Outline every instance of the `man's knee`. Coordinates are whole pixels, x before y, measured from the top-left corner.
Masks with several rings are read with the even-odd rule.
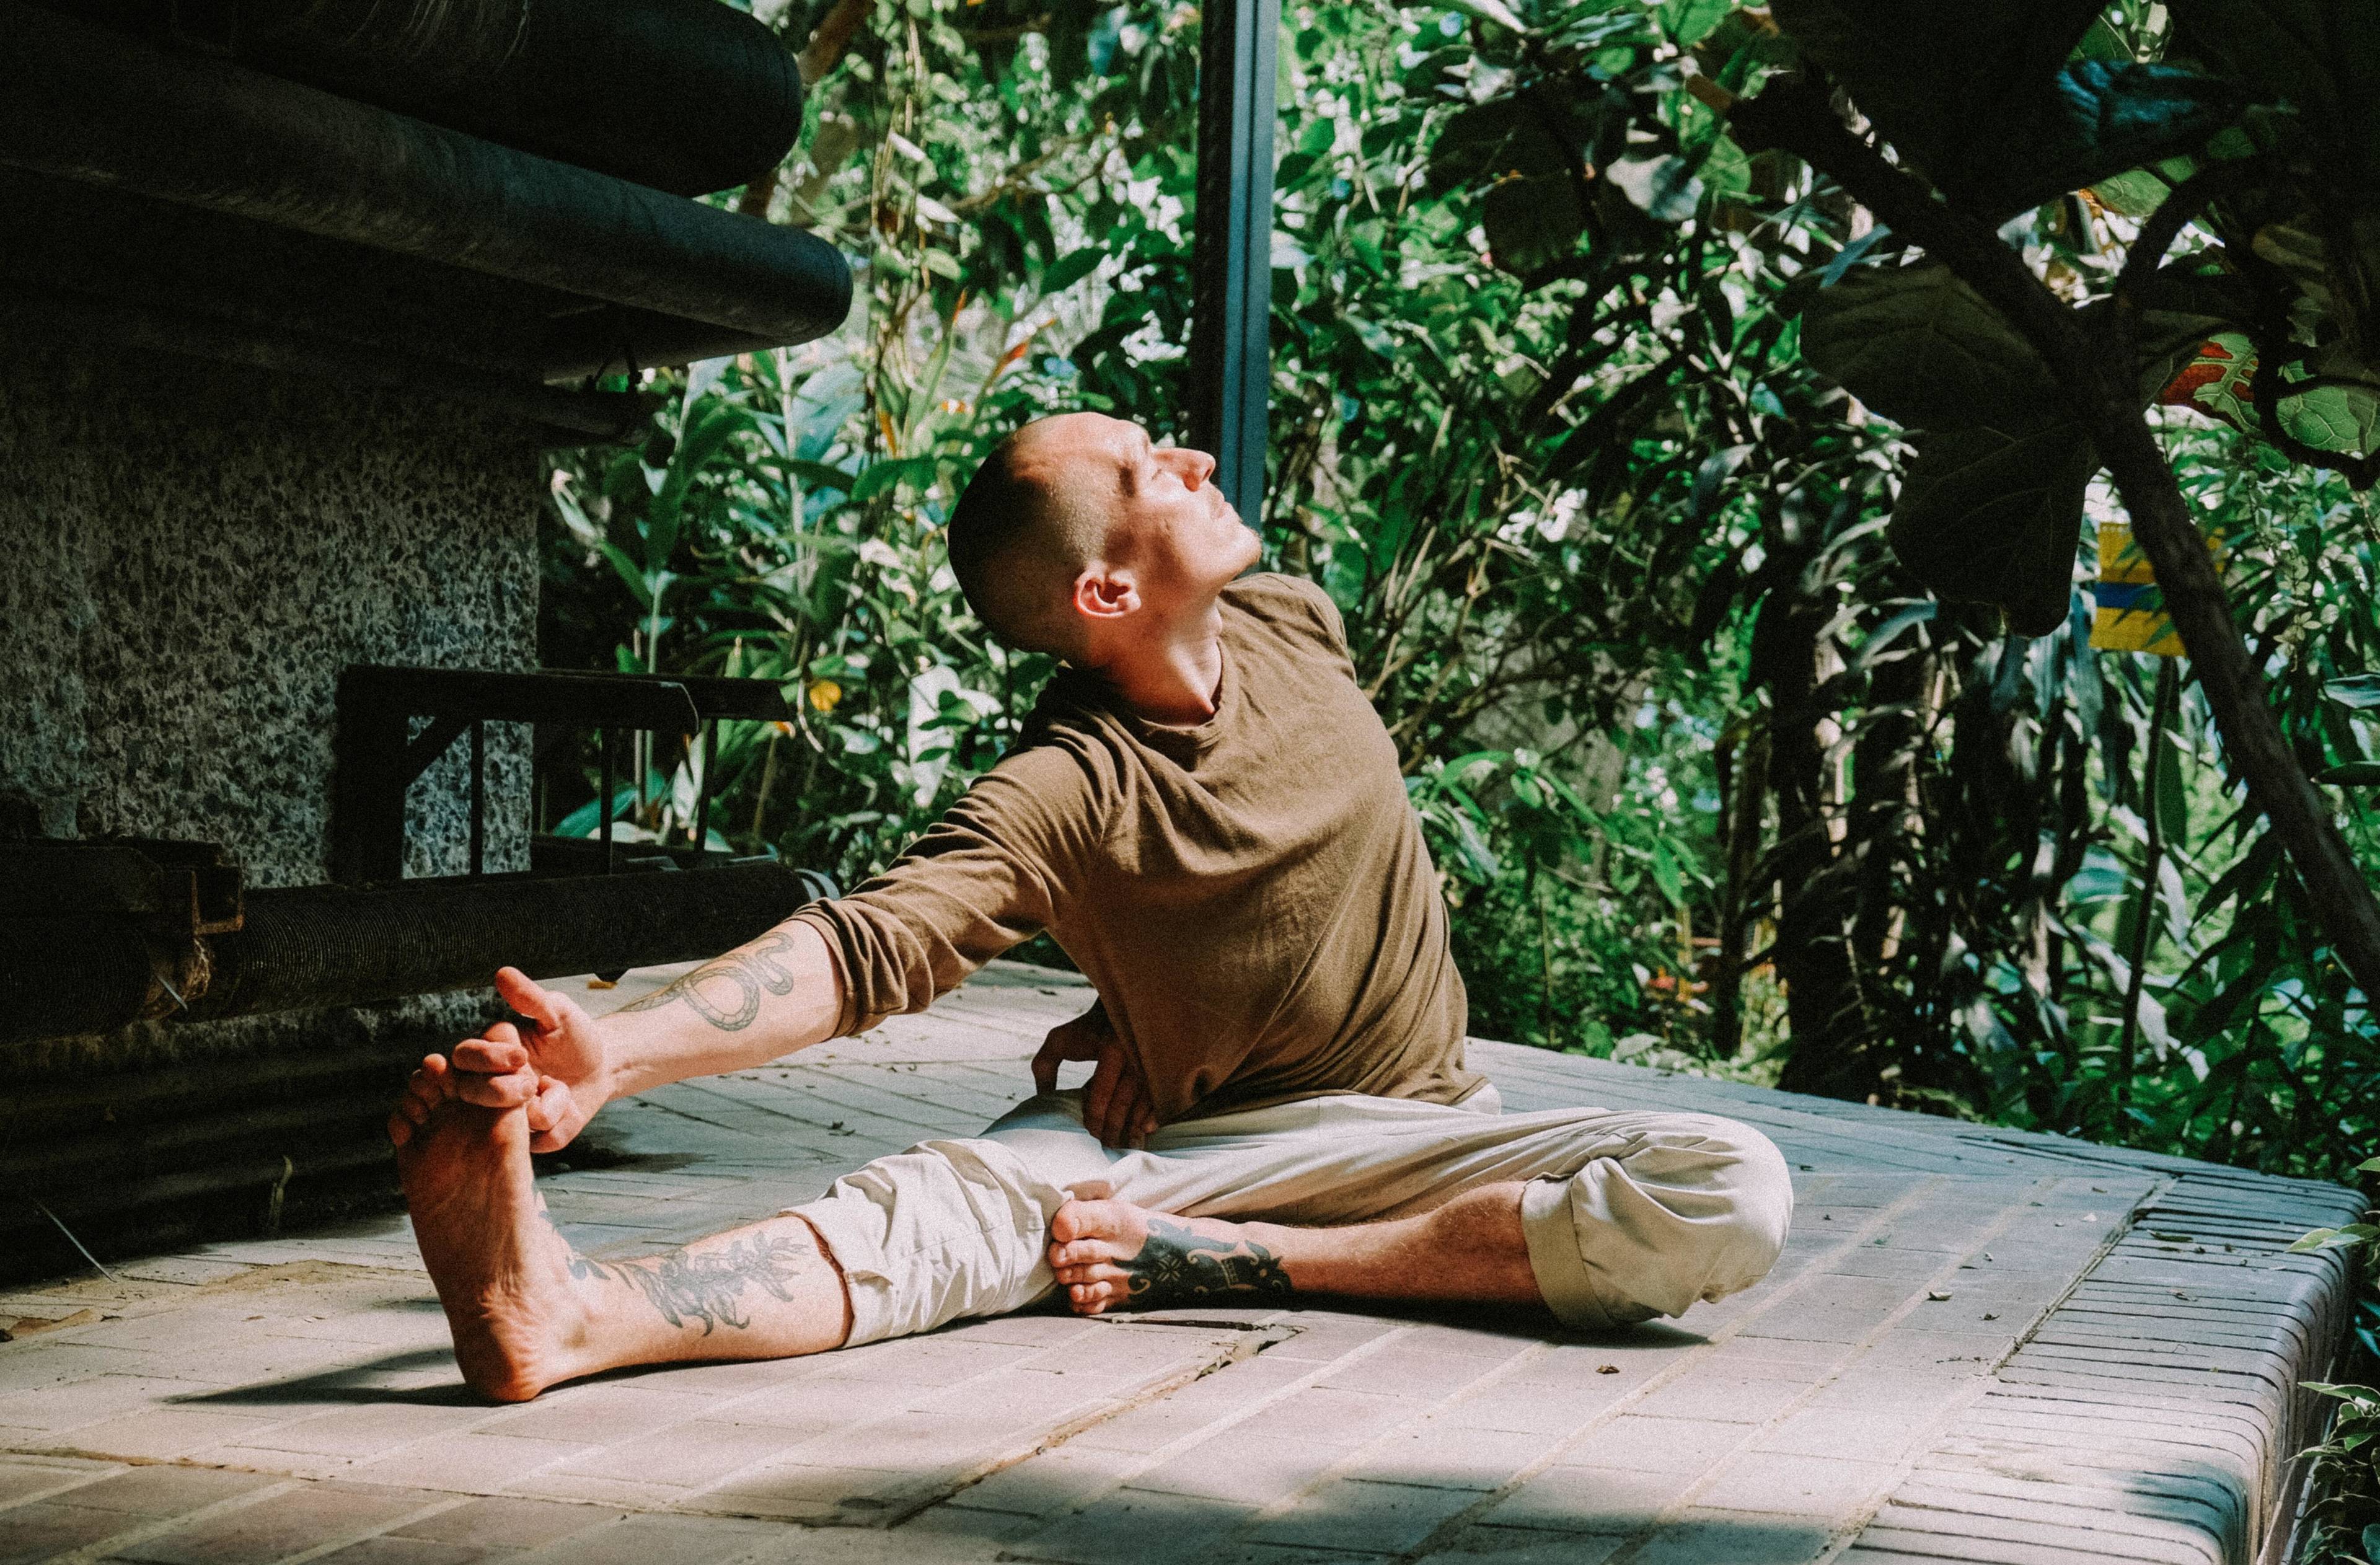
[[[1793,1201],[1790,1172],[1780,1153],[1766,1135],[1750,1126],[1717,1116],[1691,1115],[1678,1134],[1690,1138],[1695,1156],[1711,1159],[1705,1184],[1714,1209],[1692,1224],[1706,1281],[1698,1297],[1712,1301],[1751,1286],[1767,1274],[1781,1254],[1790,1229]]]
[[[958,1318],[1007,1312],[1028,1303],[1050,1286],[1045,1262],[1047,1222],[1066,1195],[1002,1142],[980,1138],[927,1142],[844,1175],[821,1199],[788,1210],[812,1226],[841,1274],[851,1315],[846,1341],[852,1345],[927,1330]]]
[[[1541,1290],[1557,1314],[1574,1327],[1609,1327],[1683,1312],[1698,1300],[1716,1300],[1756,1283],[1776,1264],[1790,1227],[1792,1197],[1789,1173],[1781,1156],[1763,1134],[1738,1122],[1698,1113],[1649,1115],[1621,1144],[1565,1180],[1539,1182],[1524,1193],[1524,1222]]]

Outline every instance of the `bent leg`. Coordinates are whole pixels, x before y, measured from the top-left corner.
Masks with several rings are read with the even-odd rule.
[[[1600,1134],[1621,1134],[1565,1177],[1541,1179],[1525,1186],[1521,1211],[1532,1263],[1548,1304],[1567,1324],[1595,1328],[1682,1314],[1696,1301],[1712,1302],[1752,1286],[1767,1274],[1782,1252],[1793,1209],[1791,1179],[1782,1157],[1764,1134],[1735,1121],[1702,1114],[1639,1112],[1614,1116]]]
[[[1412,1218],[1335,1228],[1312,1228],[1168,1215],[1088,1191],[1059,1210],[1051,1225],[1050,1263],[1075,1313],[1096,1316],[1112,1307],[1143,1308],[1298,1293],[1374,1299],[1533,1304],[1542,1301],[1522,1219],[1524,1185],[1509,1183],[1474,1188]]]
[[[1791,1191],[1782,1157],[1755,1129],[1700,1113],[1580,1109],[1512,1115],[1376,1098],[1331,1098],[1164,1128],[1151,1141],[1151,1152],[1118,1159],[1113,1184],[1127,1202],[1150,1211],[1318,1230],[1396,1222],[1430,1214],[1464,1195],[1499,1187],[1517,1192],[1517,1221],[1536,1294],[1567,1324],[1594,1328],[1672,1314],[1752,1285],[1776,1262],[1791,1220]],[[1508,1298],[1490,1262],[1475,1256],[1444,1267],[1443,1292],[1393,1297]],[[1345,1242],[1393,1247],[1428,1230],[1402,1229]],[[1113,1226],[1126,1254],[1135,1235],[1128,1222]]]
[[[526,1110],[489,1110],[450,1099],[429,1110],[399,1152],[399,1170],[417,1237],[450,1325],[463,1377],[473,1389],[499,1401],[525,1401],[557,1382],[625,1365],[699,1360],[771,1358],[821,1351],[843,1341],[849,1317],[842,1280],[807,1223],[785,1216],[707,1238],[662,1256],[618,1262],[595,1261],[576,1254],[549,1216],[533,1184]]]

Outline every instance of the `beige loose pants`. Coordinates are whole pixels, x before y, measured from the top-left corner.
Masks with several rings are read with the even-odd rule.
[[[1311,1226],[1342,1225],[1416,1215],[1481,1184],[1524,1181],[1523,1223],[1535,1279],[1556,1316],[1577,1328],[1608,1327],[1670,1314],[1751,1286],[1773,1266],[1786,1237],[1792,1202],[1780,1154],[1755,1129],[1704,1114],[1577,1109],[1505,1115],[1492,1086],[1456,1106],[1358,1096],[1321,1097],[1161,1127],[1140,1151],[1110,1151],[1084,1129],[1078,1091],[1030,1098],[976,1138],[928,1141],[843,1177],[822,1199],[791,1209],[817,1228],[846,1278],[853,1313],[852,1345],[932,1328],[954,1319],[1008,1312],[1040,1300],[1057,1286],[1046,1257],[1050,1219],[1078,1183],[1106,1181],[1119,1198],[1167,1213]]]

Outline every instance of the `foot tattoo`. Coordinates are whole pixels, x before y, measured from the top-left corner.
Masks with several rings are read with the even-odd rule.
[[[1136,1255],[1114,1263],[1127,1274],[1126,1292],[1131,1302],[1146,1306],[1211,1299],[1224,1295],[1286,1295],[1294,1290],[1283,1265],[1267,1247],[1244,1237],[1218,1239],[1199,1234],[1185,1225],[1153,1216],[1148,1219],[1148,1239]]]

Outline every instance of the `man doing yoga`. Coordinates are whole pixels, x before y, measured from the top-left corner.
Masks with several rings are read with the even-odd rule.
[[[1585,1109],[1508,1115],[1463,1055],[1466,1006],[1439,891],[1390,738],[1358,685],[1332,602],[1308,582],[1257,574],[1257,540],[1209,482],[1210,457],[1155,444],[1133,423],[1080,413],[1033,423],[1002,444],[972,482],[950,521],[951,560],[970,604],[997,637],[1064,660],[1017,744],[901,860],[849,897],[810,904],[759,938],[601,1020],[508,968],[498,989],[522,1018],[424,1062],[389,1123],[415,1228],[470,1385],[496,1399],[523,1400],[559,1381],[631,1364],[787,1356],[880,1340],[1063,1295],[1079,1314],[1243,1295],[1540,1303],[1571,1326],[1605,1327],[1682,1311],[1757,1281],[1780,1252],[1791,1204],[1783,1161],[1757,1132],[1708,1115]],[[606,1101],[688,1077],[746,1069],[927,1005],[998,953],[1046,929],[1090,977],[1100,1003],[1053,1033],[1032,1065],[1039,1093],[977,1137],[932,1140],[846,1174],[823,1198],[655,1258],[604,1263],[577,1255],[542,1211],[528,1155],[565,1145]],[[1085,1090],[1053,1091],[1062,1061],[1093,1062]]]

